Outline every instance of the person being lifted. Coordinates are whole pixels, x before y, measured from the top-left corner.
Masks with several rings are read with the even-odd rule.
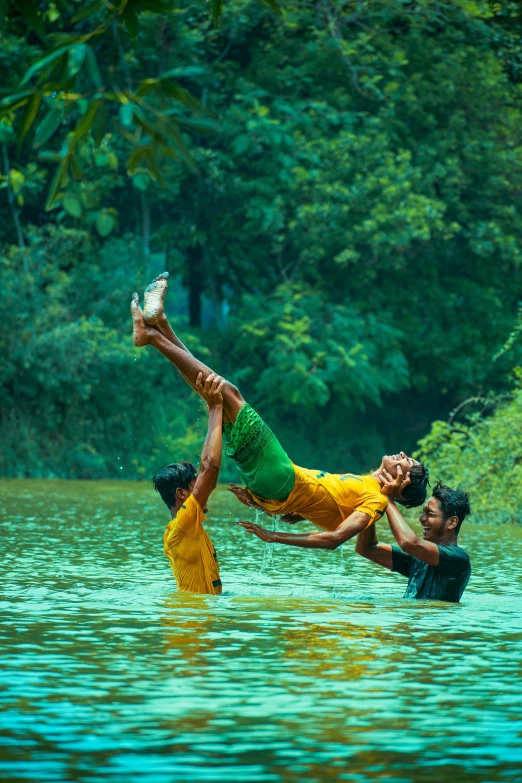
[[[221,465],[222,447],[223,388],[225,381],[215,374],[208,374],[204,382],[200,372],[195,380],[195,388],[208,406],[208,430],[201,455],[200,472],[188,460],[167,465],[154,476],[153,485],[169,509],[172,521],[167,525],[164,537],[164,550],[172,569],[179,591],[204,594],[218,594],[223,592],[216,552],[209,536],[203,526],[209,497],[216,485]]]
[[[399,464],[410,480],[405,490],[393,488],[394,499],[408,507],[420,505],[425,501],[428,473],[424,465],[402,453],[383,457],[380,468],[369,475],[337,474],[303,468],[293,464],[272,432],[259,415],[244,399],[237,387],[226,380],[223,389],[224,431],[226,442],[225,452],[235,463],[246,488],[232,486],[231,490],[243,504],[264,509],[268,514],[281,515],[289,522],[305,519],[322,528],[323,532],[306,536],[286,533],[277,533],[277,543],[304,547],[333,549],[357,534],[383,515],[388,499],[381,491],[381,473],[384,468],[395,478]],[[144,311],[140,309],[138,294],[132,295],[131,310],[134,324],[133,339],[136,346],[152,345],[173,364],[196,392],[195,380],[201,374],[204,379],[212,371],[189,352],[173,331],[164,313],[163,301],[167,287],[168,273],[163,273],[145,290]],[[273,540],[274,533],[252,523],[240,522],[246,531],[254,534],[263,540]]]
[[[409,579],[404,598],[428,599],[452,602],[459,602],[471,575],[470,559],[465,550],[458,546],[457,539],[463,521],[470,512],[469,494],[461,490],[454,490],[440,482],[435,487],[419,519],[423,529],[423,538],[419,537],[406,523],[393,501],[389,503],[386,511],[391,531],[399,546],[380,543],[377,539],[375,524],[363,531],[357,536],[356,553]],[[403,482],[400,469],[394,479],[387,471],[383,472],[384,489],[392,494],[395,487],[407,485],[407,478]]]

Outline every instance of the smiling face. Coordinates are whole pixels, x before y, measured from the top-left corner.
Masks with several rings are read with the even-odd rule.
[[[387,455],[382,458],[382,467],[386,469],[389,474],[394,478],[397,476],[397,467],[400,465],[403,475],[406,475],[414,465],[419,465],[420,463],[414,459],[408,456],[402,451],[394,455]]]
[[[423,530],[423,538],[428,541],[437,542],[443,539],[451,529],[455,527],[458,521],[455,516],[444,519],[442,508],[438,500],[432,496],[425,505],[422,515],[418,518]]]

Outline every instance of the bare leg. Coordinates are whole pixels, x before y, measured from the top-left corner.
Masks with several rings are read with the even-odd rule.
[[[152,345],[166,357],[179,371],[192,388],[196,391],[196,378],[200,372],[203,376],[203,383],[212,370],[187,351],[180,341],[172,342],[156,328],[146,325],[140,305],[138,294],[134,293],[132,298],[131,305],[131,310],[133,321],[133,341],[136,346]],[[236,386],[227,381],[222,391],[224,403],[224,410],[228,419],[233,423],[240,409],[246,403]]]
[[[164,272],[155,279],[146,289],[144,295],[144,306],[143,315],[145,323],[149,326],[153,326],[158,330],[171,342],[188,353],[190,352],[173,331],[164,310],[164,300],[168,285],[169,272]]]

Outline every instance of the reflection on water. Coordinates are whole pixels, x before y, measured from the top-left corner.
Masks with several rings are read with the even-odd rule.
[[[165,511],[148,485],[108,483],[5,481],[1,482],[2,568],[0,699],[0,780],[168,783],[172,781],[389,781],[396,783],[447,781],[485,783],[522,781],[522,528],[464,524],[461,538],[472,559],[473,575],[461,605],[404,601],[405,580],[356,557],[350,544],[341,552],[316,552],[264,545],[232,524],[241,508],[223,490],[211,499],[208,528],[221,560],[223,596],[178,595],[162,546]]]

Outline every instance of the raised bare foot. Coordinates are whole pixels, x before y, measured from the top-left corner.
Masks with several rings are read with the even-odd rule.
[[[164,299],[168,286],[168,272],[165,272],[160,275],[145,289],[144,296],[144,307],[143,314],[145,323],[151,326],[158,325],[160,321],[164,319]]]
[[[131,301],[131,311],[133,322],[133,342],[135,346],[144,346],[150,342],[150,330],[145,323],[143,313],[139,304],[139,297],[137,293],[133,293]]]

